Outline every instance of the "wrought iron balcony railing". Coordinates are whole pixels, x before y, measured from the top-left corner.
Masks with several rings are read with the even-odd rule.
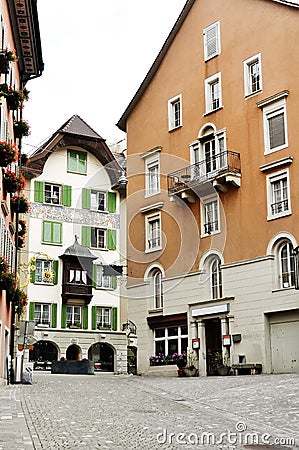
[[[212,181],[219,177],[223,177],[230,174],[240,176],[241,172],[240,158],[240,154],[232,151],[225,151],[214,156],[184,168],[168,174],[168,194],[176,194],[209,181]]]

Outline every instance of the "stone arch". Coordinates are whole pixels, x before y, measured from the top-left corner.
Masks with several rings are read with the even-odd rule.
[[[110,372],[115,372],[115,364],[116,350],[111,344],[103,342],[97,342],[90,347],[88,351],[88,359],[95,363],[95,369],[99,371]]]
[[[34,346],[33,350],[29,350],[29,361],[54,361],[58,360],[58,357],[59,349],[56,343],[46,340],[40,340],[35,343]]]
[[[73,344],[69,346],[66,351],[66,359],[69,360],[80,360],[82,356],[82,352],[81,348],[77,345],[75,344]]]

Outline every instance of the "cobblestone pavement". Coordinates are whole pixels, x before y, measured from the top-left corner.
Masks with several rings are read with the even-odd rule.
[[[12,385],[0,388],[0,450],[59,449],[108,449],[112,450],[195,449],[290,449],[299,448],[299,375],[264,375],[197,378],[154,378],[106,374],[86,375],[52,375],[48,373],[34,372],[32,385]]]

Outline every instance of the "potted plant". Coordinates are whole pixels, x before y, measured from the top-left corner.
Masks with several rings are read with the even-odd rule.
[[[15,89],[9,86],[8,90],[8,94],[5,95],[6,99],[8,105],[11,110],[15,110],[19,108],[23,102],[24,100],[28,100],[29,96],[29,92],[25,87],[22,92],[22,90]]]
[[[215,352],[212,357],[212,361],[214,366],[216,370],[219,375],[228,375],[230,371],[231,367],[230,366],[230,360],[227,354],[223,354],[219,352]]]
[[[17,58],[16,54],[14,50],[7,50],[6,53],[6,57],[9,62],[14,62],[18,61],[18,56]]]
[[[18,316],[20,316],[23,314],[25,306],[26,306],[28,302],[28,298],[25,292],[21,289],[17,287],[12,293],[11,291],[11,298],[14,302],[15,306],[15,311]]]
[[[30,132],[30,127],[27,121],[23,120],[18,120],[20,121],[15,121],[14,124],[13,129],[14,127],[14,134],[16,138],[21,138],[24,136],[29,136]]]
[[[198,370],[195,365],[195,363],[197,360],[197,358],[194,352],[192,351],[187,354],[187,364],[185,368],[184,369],[186,376],[193,377],[197,375],[198,374]]]
[[[15,283],[15,274],[11,272],[10,272],[8,263],[4,257],[0,257],[0,289],[3,290],[10,292],[14,289]]]
[[[27,231],[26,221],[21,219],[20,218],[18,225],[18,236],[23,237],[24,237]]]
[[[0,166],[2,167],[6,167],[13,162],[17,160],[18,152],[15,145],[12,145],[6,142],[0,142]]]
[[[186,366],[187,362],[186,353],[178,354],[180,353],[174,353],[173,355],[172,353],[172,358],[173,362],[177,365],[178,369],[178,376],[180,377],[185,376],[184,367]]]
[[[11,203],[13,212],[26,213],[30,210],[29,209],[30,204],[28,199],[25,195],[21,194],[22,195],[16,195],[11,199]]]
[[[3,184],[6,191],[10,193],[13,193],[17,191],[19,192],[23,190],[25,188],[26,182],[26,181],[22,174],[18,176],[17,177],[16,173],[9,170],[6,170],[3,177]]]

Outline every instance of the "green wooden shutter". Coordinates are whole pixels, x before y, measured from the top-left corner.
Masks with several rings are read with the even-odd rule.
[[[30,270],[30,281],[31,283],[35,283],[36,271],[37,270]],[[36,263],[31,264],[35,266],[33,267],[36,267],[35,264]]]
[[[117,331],[118,323],[117,325],[118,314],[117,307],[113,307],[112,310],[112,329],[113,331]]]
[[[82,226],[81,233],[81,245],[83,246],[90,247],[91,241],[91,227],[87,226]]]
[[[34,185],[34,200],[35,202],[39,202],[43,203],[44,201],[44,182],[39,181],[35,180]]]
[[[83,329],[88,329],[88,307],[86,304],[83,309]]]
[[[108,249],[111,250],[116,250],[116,230],[108,229],[107,231],[107,235]]]
[[[53,260],[53,268],[54,276],[53,281],[54,285],[57,285],[58,283],[58,260]]]
[[[92,330],[96,330],[97,328],[96,314],[97,308],[96,306],[92,306]]]
[[[62,223],[56,222],[52,222],[52,238],[51,242],[53,243],[60,244],[62,243]]]
[[[51,243],[52,241],[52,223],[47,221],[44,221],[43,223],[42,240],[44,242]]]
[[[95,264],[93,264],[92,271],[92,285],[95,289],[96,288],[97,272],[97,265]]]
[[[117,287],[117,277],[113,275],[112,277],[111,275],[111,283],[112,289],[116,289]]]
[[[35,302],[30,302],[29,307],[29,320],[32,321],[34,320],[34,314],[35,306]]]
[[[72,186],[64,185],[63,184],[62,191],[62,202],[64,206],[70,207],[72,202]]]
[[[84,188],[82,190],[82,208],[85,209],[90,209],[91,203],[91,193],[90,189]]]
[[[62,304],[61,313],[61,328],[66,328],[66,305],[64,304]]]
[[[51,324],[52,328],[57,328],[57,304],[55,303],[53,304],[52,305],[52,312],[51,310],[52,315],[51,319]]]
[[[116,210],[116,193],[112,192],[108,192],[108,210],[109,212],[114,213]]]

